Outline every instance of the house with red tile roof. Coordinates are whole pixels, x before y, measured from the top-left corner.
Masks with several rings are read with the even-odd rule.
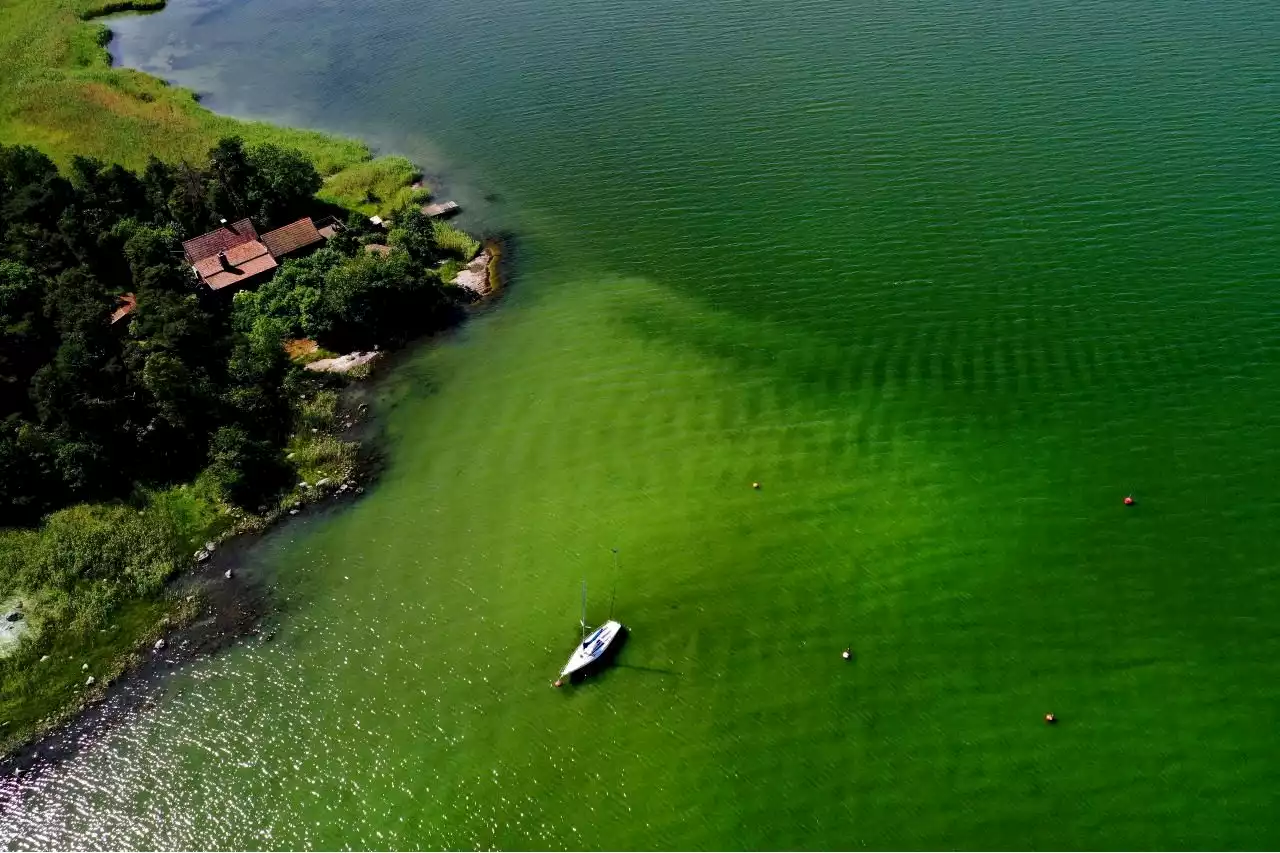
[[[261,241],[252,240],[198,261],[193,266],[201,281],[213,292],[225,291],[230,292],[260,283],[272,274],[278,264]]]
[[[325,239],[310,217],[304,217],[294,222],[263,234],[260,239],[272,256],[278,260],[293,255],[299,254],[323,244]]]
[[[260,283],[271,275],[284,258],[298,255],[323,244],[326,239],[342,227],[336,220],[326,223],[323,230],[309,217],[305,217],[259,236],[251,219],[245,219],[229,224],[223,223],[220,228],[182,243],[184,252],[200,280],[211,291],[234,291]]]
[[[221,227],[198,237],[183,242],[183,248],[187,261],[193,265],[207,258],[216,256],[220,252],[225,252],[233,248],[258,239],[258,235],[255,227],[250,219],[246,218],[229,225],[224,220]]]

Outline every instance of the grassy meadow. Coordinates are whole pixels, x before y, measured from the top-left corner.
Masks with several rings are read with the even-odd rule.
[[[0,133],[0,142],[33,145],[64,167],[74,155],[90,156],[140,170],[152,153],[166,161],[201,161],[218,138],[237,134],[249,145],[270,142],[304,151],[327,179],[322,199],[369,214],[386,213],[410,199],[415,170],[406,159],[395,157],[373,159],[369,147],[358,141],[217,115],[201,107],[193,93],[137,71],[112,67],[105,47],[110,33],[96,17],[126,10],[152,11],[163,7],[162,0],[0,0]]]

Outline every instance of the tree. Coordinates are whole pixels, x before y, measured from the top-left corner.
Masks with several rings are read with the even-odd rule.
[[[5,472],[0,478],[0,511],[5,519],[5,526],[32,524],[51,509],[64,503],[68,493],[57,462],[55,440],[35,425],[23,422],[15,415],[0,422],[0,471]]]
[[[78,262],[90,268],[102,281],[121,286],[126,285],[127,269],[122,262],[119,249],[132,231],[135,215],[150,220],[145,189],[141,180],[133,173],[117,165],[108,166],[96,159],[78,156],[72,159],[71,178],[75,192],[74,201],[65,208],[59,220],[59,228],[76,255]]]
[[[303,216],[314,206],[314,195],[322,187],[322,179],[312,162],[298,151],[268,143],[251,148],[248,153],[251,175],[248,191],[250,210],[258,219],[263,228],[278,227]]]
[[[325,278],[322,307],[327,331],[321,343],[340,349],[361,348],[400,342],[414,334],[439,327],[447,316],[449,301],[440,288],[437,279],[419,266],[405,252],[396,252],[386,256],[367,254],[348,259],[328,272]]]
[[[279,392],[290,364],[281,343],[285,335],[283,324],[271,318],[259,317],[248,334],[237,334],[227,365],[227,387],[223,395],[224,411],[223,421],[237,423],[251,430],[254,435],[268,437],[279,442],[287,435],[289,422],[288,403]]]
[[[63,211],[73,198],[73,190],[70,183],[58,174],[57,168],[47,156],[28,146],[0,146],[0,231],[17,224],[33,224],[42,226],[48,230],[55,230]]]
[[[137,175],[117,164],[108,166],[95,158],[77,156],[72,158],[71,171],[71,182],[77,193],[77,203],[83,210],[101,210],[115,218],[137,217],[142,212],[147,220],[148,199],[145,185]]]
[[[436,261],[438,248],[433,222],[417,208],[409,208],[397,215],[394,225],[388,236],[390,245],[403,248],[417,264],[428,267]]]
[[[42,310],[44,283],[33,269],[13,261],[0,260],[0,413],[12,412],[24,408],[27,402],[27,386],[37,369],[51,358],[55,344],[54,333]]]
[[[211,151],[205,197],[209,208],[217,215],[226,218],[252,217],[262,229],[277,227],[304,215],[313,203],[313,197],[322,185],[322,179],[310,160],[299,152],[268,143],[247,149],[238,137],[228,137],[219,141]]]
[[[217,216],[229,219],[237,219],[251,214],[251,195],[254,176],[254,169],[244,148],[243,141],[237,137],[228,137],[220,140],[209,152],[209,163],[204,195],[208,208]]]
[[[183,237],[194,237],[216,224],[213,203],[208,194],[208,179],[205,173],[187,163],[183,162],[173,167],[170,174],[171,184],[166,206],[169,215]]]
[[[153,212],[152,224],[162,225],[175,218],[169,208],[170,198],[177,184],[175,169],[151,154],[141,177],[141,181],[148,208]]]
[[[61,340],[52,360],[36,371],[30,387],[39,423],[58,439],[57,455],[63,476],[73,490],[88,496],[109,493],[115,485],[116,452],[121,446],[128,413],[124,392],[124,371],[119,356],[119,343],[111,333],[106,319],[112,302],[88,271],[78,267],[60,276],[45,295],[46,315],[52,317]]]
[[[281,266],[274,278],[263,284],[257,291],[237,293],[235,297],[232,319],[233,328],[244,334],[250,333],[259,317],[269,317],[281,322],[283,337],[312,336],[326,332],[328,327],[322,304],[325,274],[343,261],[342,256],[327,246],[307,257],[288,260]]]
[[[279,226],[309,212],[322,180],[304,155],[272,145],[250,147],[231,137],[212,148],[207,167],[150,160],[141,176],[90,158],[76,158],[63,176],[49,159],[32,148],[0,145],[0,509],[11,522],[26,523],[75,501],[121,498],[136,489],[187,478],[205,466],[226,494],[245,505],[255,504],[284,482],[280,448],[295,425],[290,399],[298,384],[315,379],[290,365],[282,340],[304,334],[335,350],[391,344],[441,325],[454,307],[429,266],[438,252],[433,225],[415,209],[398,216],[392,240],[399,248],[387,257],[365,254],[362,241],[372,238],[366,219],[354,213],[345,232],[318,253],[282,264],[275,277],[256,290],[237,294],[232,304],[199,296],[179,241],[206,231],[219,218],[253,217],[260,228]],[[125,291],[137,299],[128,323],[110,323],[111,313]],[[100,600],[80,598],[74,607],[96,607]]]
[[[150,416],[138,439],[146,454],[136,465],[137,473],[147,479],[168,481],[188,475],[203,464],[207,439],[217,422],[220,392],[216,378],[225,362],[226,350],[215,330],[214,318],[203,310],[195,294],[179,295],[167,289],[140,289],[124,352],[125,363],[137,387],[134,408],[140,419],[144,405]]]
[[[180,243],[172,227],[160,227],[141,225],[134,225],[123,245],[123,253],[136,288],[149,270],[156,267],[163,267],[167,272],[178,266],[179,260],[182,256]],[[168,277],[161,276],[166,282]]]
[[[238,426],[225,426],[218,429],[210,443],[209,464],[206,475],[229,501],[250,509],[279,489],[286,481],[288,471],[277,448],[267,441],[253,438],[248,431]]]

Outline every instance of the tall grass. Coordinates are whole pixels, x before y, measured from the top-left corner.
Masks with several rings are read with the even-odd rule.
[[[393,180],[406,176],[403,158],[371,159],[371,151],[361,142],[320,133],[222,117],[201,107],[192,92],[135,71],[112,67],[104,47],[106,27],[90,18],[123,8],[159,9],[162,0],[1,0],[0,15],[0,142],[35,145],[64,167],[78,153],[140,170],[152,152],[165,160],[201,162],[211,146],[221,137],[238,134],[249,144],[272,142],[303,151],[329,179],[323,194],[327,200],[356,209],[368,208],[368,191],[401,204],[408,186],[395,190]]]
[[[0,661],[0,743],[9,746],[69,709],[86,695],[88,676],[103,684],[124,666],[124,653],[155,629],[158,619],[170,606],[158,595],[166,580],[182,566],[189,539],[197,529],[208,530],[205,509],[185,496],[170,494],[141,509],[126,505],[77,505],[52,514],[39,530],[0,530],[0,597],[20,596],[31,627],[16,650]]]
[[[312,483],[324,478],[345,478],[354,466],[358,448],[356,443],[342,440],[333,434],[339,429],[338,409],[339,403],[338,393],[325,388],[311,394],[297,404],[295,417],[296,431],[288,446],[289,454],[288,458],[302,480]]]
[[[436,219],[433,224],[437,244],[443,251],[456,256],[463,261],[468,261],[475,257],[480,249],[480,244],[474,237],[442,220]]]
[[[318,196],[367,215],[388,215],[408,205],[423,203],[428,196],[427,191],[410,186],[421,176],[415,166],[404,157],[388,156],[351,166],[327,179]]]

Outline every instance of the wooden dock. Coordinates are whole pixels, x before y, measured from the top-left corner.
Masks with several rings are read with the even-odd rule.
[[[450,200],[426,205],[422,207],[422,213],[430,218],[442,218],[454,215],[460,211],[460,205],[455,201]]]

